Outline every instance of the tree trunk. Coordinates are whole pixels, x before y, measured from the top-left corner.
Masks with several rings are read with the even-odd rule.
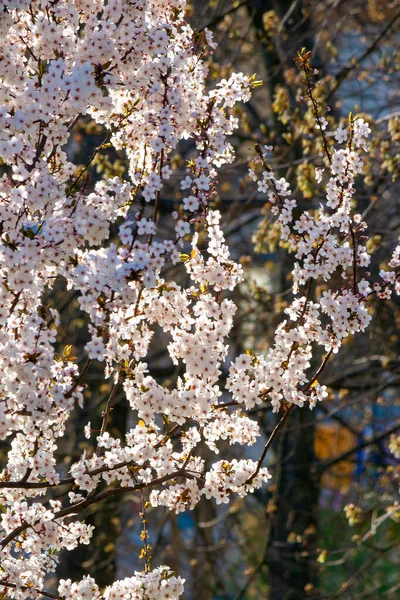
[[[279,457],[276,504],[272,519],[269,545],[266,552],[265,560],[269,570],[270,600],[300,600],[320,597],[314,592],[317,579],[317,571],[312,565],[315,561],[314,548],[318,502],[318,487],[314,477],[314,468],[315,460],[313,444],[314,436],[314,413],[304,409],[294,411],[286,429],[282,433],[279,445]]]

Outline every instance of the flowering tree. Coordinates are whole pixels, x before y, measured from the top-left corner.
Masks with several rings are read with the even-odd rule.
[[[242,267],[232,259],[220,225],[221,214],[212,207],[220,167],[235,160],[229,137],[239,125],[230,110],[238,102],[247,102],[256,78],[236,73],[207,92],[205,58],[214,46],[210,32],[194,33],[184,19],[184,0],[41,1],[0,0],[3,47],[0,63],[0,153],[5,171],[0,181],[2,277],[0,434],[8,445],[8,461],[0,476],[1,501],[0,592],[11,598],[52,597],[73,599],[176,598],[183,592],[183,580],[166,566],[152,569],[146,515],[148,504],[178,512],[195,507],[202,496],[226,504],[232,495],[244,496],[267,482],[270,476],[263,463],[271,443],[296,406],[308,411],[327,395],[320,380],[326,364],[348,335],[364,330],[371,320],[367,303],[373,294],[385,299],[400,288],[396,270],[400,264],[400,247],[393,253],[389,271],[381,271],[379,282],[373,282],[367,270],[370,260],[365,243],[366,225],[354,207],[355,177],[362,172],[369,127],[363,119],[350,116],[347,129],[339,127],[334,135],[338,146],[333,152],[327,138],[327,120],[312,91],[316,75],[305,50],[297,58],[324,153],[315,178],[326,187],[326,201],[316,211],[299,213],[286,180],[276,178],[268,162],[273,148],[256,146],[255,167],[249,175],[272,205],[281,237],[294,257],[292,302],[275,333],[273,344],[265,357],[247,353],[232,359],[225,383],[220,376],[228,355],[228,339],[236,307],[228,295],[243,278]],[[142,502],[144,571],[110,584],[102,594],[90,574],[78,582],[60,580],[57,596],[45,590],[45,576],[56,568],[58,551],[89,543],[93,528],[80,520],[80,512],[93,505],[107,506],[107,499],[137,492]],[[84,427],[88,445],[79,460],[67,465],[57,462],[57,443],[68,434],[68,420],[75,406],[84,403],[85,378],[95,360],[104,367],[104,378],[113,382],[104,408]],[[85,347],[87,362],[79,369],[68,347],[56,353],[59,307],[47,304],[48,295],[60,278],[79,293],[79,308],[87,315],[90,340]],[[254,444],[259,434],[258,423],[245,413],[266,400],[281,417],[258,461],[219,458],[209,465],[203,455],[204,444],[218,456],[221,439],[244,446]],[[182,195],[180,207],[170,215],[175,223],[173,234],[166,238],[159,226],[161,190],[174,175],[172,154],[181,140],[191,140],[195,151],[179,184]],[[78,121],[86,117],[105,128],[105,138],[82,168],[72,163],[68,154],[68,141]],[[157,328],[166,333],[168,355],[183,371],[172,386],[161,386],[146,364],[150,342]],[[109,146],[128,157],[129,177],[99,178],[92,190],[87,175],[100,150]],[[110,412],[121,389],[129,403],[134,423],[124,438],[110,436]],[[180,286],[169,266],[176,265],[190,277],[190,286]],[[320,279],[331,285],[320,297],[312,300],[313,284]],[[311,360],[321,356],[319,367],[311,369]]]

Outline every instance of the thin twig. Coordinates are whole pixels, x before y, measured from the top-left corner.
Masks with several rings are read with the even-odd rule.
[[[290,416],[294,409],[296,405],[292,404],[289,408],[287,408],[284,414],[279,421],[275,427],[265,445],[262,453],[258,461],[257,466],[255,470],[251,476],[246,480],[244,485],[249,485],[254,479],[258,474],[262,466],[262,464],[271,445],[280,429],[286,422]]]

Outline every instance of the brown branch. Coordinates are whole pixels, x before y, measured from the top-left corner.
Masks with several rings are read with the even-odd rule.
[[[325,356],[320,366],[310,381],[302,391],[305,392],[309,390],[314,382],[317,381],[318,378],[325,368],[334,350],[330,349],[328,353]]]
[[[250,484],[258,474],[262,466],[262,464],[271,445],[280,429],[286,422],[290,416],[294,409],[296,405],[292,404],[285,412],[275,427],[265,445],[262,453],[258,461],[257,466],[255,470],[251,476],[246,480],[244,485]]]
[[[339,423],[342,427],[346,429],[356,436],[358,436],[362,433],[356,429],[344,419],[338,415],[336,415],[334,410],[329,410],[322,402],[318,408],[326,415],[320,419],[316,419],[317,424],[324,421],[328,419],[332,419]],[[309,426],[308,424],[305,425]]]
[[[36,151],[35,156],[32,163],[26,167],[27,171],[30,172],[34,169],[44,149],[45,145],[47,141],[47,136],[43,134],[42,134],[36,148]]]
[[[62,480],[57,483],[43,482],[26,482],[22,480],[16,481],[0,481],[0,488],[19,489],[27,489],[56,488],[61,486],[75,483],[75,479],[73,477],[69,477]],[[134,461],[124,461],[110,467],[106,465],[90,471],[86,471],[85,475],[94,476],[102,473],[106,473],[126,467],[131,466]],[[175,425],[160,441],[155,444],[154,449],[157,449],[164,445],[169,438],[180,428],[180,425]]]
[[[335,92],[341,84],[343,80],[369,56],[377,49],[380,43],[396,22],[400,17],[400,11],[398,11],[391,20],[376,38],[370,46],[366,49],[362,55],[351,64],[341,69],[341,71],[336,75],[334,84],[327,96],[325,97],[324,101],[328,102],[331,97]]]
[[[330,166],[332,163],[331,154],[329,150],[327,138],[325,134],[322,126],[321,117],[319,113],[318,106],[319,105],[318,101],[314,98],[312,84],[305,65],[303,70],[304,70],[307,86],[308,92],[308,96],[310,99],[312,104],[314,115],[319,127],[319,131],[321,136],[324,148],[325,154],[327,158]]]
[[[9,311],[9,317],[11,316],[19,300],[22,293],[22,290],[21,290],[15,294],[14,297],[14,298]]]
[[[353,228],[350,225],[350,231],[352,239],[353,253],[353,292],[355,296],[357,293],[357,245],[356,236]]]
[[[82,371],[77,378],[69,391],[65,394],[65,398],[67,399],[71,397],[78,386],[79,384],[85,376],[87,372],[92,361],[88,358],[82,370]]]
[[[359,444],[353,448],[339,455],[330,461],[326,461],[321,464],[318,469],[321,472],[325,471],[329,469],[333,466],[346,459],[358,451],[363,449],[377,444],[386,438],[400,429],[400,423],[397,423],[395,426],[379,435],[376,436],[370,440],[368,440]]]
[[[364,572],[365,570],[369,569],[371,565],[375,562],[376,558],[375,556],[372,556],[358,569],[351,576],[347,581],[342,584],[339,590],[332,598],[336,599],[341,597],[343,593],[347,592],[347,591],[357,580]]]
[[[20,590],[25,591],[31,591],[42,595],[52,599],[61,600],[61,597],[51,593],[44,590],[40,590],[29,586],[24,586],[13,584],[15,583],[8,582],[4,580],[0,580],[0,586],[2,586]]]
[[[107,420],[110,412],[112,408],[116,403],[116,399],[118,394],[120,385],[122,380],[122,374],[120,371],[118,374],[117,380],[114,385],[111,392],[106,404],[106,407],[102,414],[102,422],[100,432],[101,437],[105,432],[107,424]]]
[[[155,479],[148,483],[141,483],[131,487],[125,487],[109,489],[95,496],[90,496],[83,500],[73,505],[69,506],[54,513],[53,521],[70,515],[72,516],[80,512],[93,504],[107,499],[111,497],[118,496],[131,492],[135,492],[164,483],[172,479],[183,477],[189,479],[201,479],[202,475],[199,473],[194,474],[182,469]],[[0,543],[0,548],[3,549],[12,541],[33,525],[29,523],[23,523],[8,534]]]
[[[206,25],[201,28],[200,28],[196,31],[200,32],[204,31],[206,28],[208,29],[216,25],[225,19],[225,17],[235,12],[241,8],[242,7],[248,4],[250,0],[242,0],[242,2],[237,3],[237,4],[227,11],[221,15],[216,16],[215,18]]]

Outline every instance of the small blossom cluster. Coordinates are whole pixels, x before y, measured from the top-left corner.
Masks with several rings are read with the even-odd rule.
[[[120,600],[124,599],[145,600],[152,597],[156,600],[176,600],[183,592],[183,588],[184,580],[179,577],[175,577],[168,567],[161,566],[148,573],[135,572],[134,576],[121,580],[106,588],[103,594],[101,594],[97,585],[92,577],[86,576],[79,582],[74,583],[70,580],[61,580],[59,587],[59,594],[67,600],[81,600],[82,598],[86,600]]]
[[[373,287],[379,298],[384,299],[390,299],[394,290],[397,295],[400,295],[400,240],[399,238],[399,243],[393,252],[391,259],[388,264],[388,268],[392,270],[381,269],[379,273],[381,279],[380,283],[376,282]]]

